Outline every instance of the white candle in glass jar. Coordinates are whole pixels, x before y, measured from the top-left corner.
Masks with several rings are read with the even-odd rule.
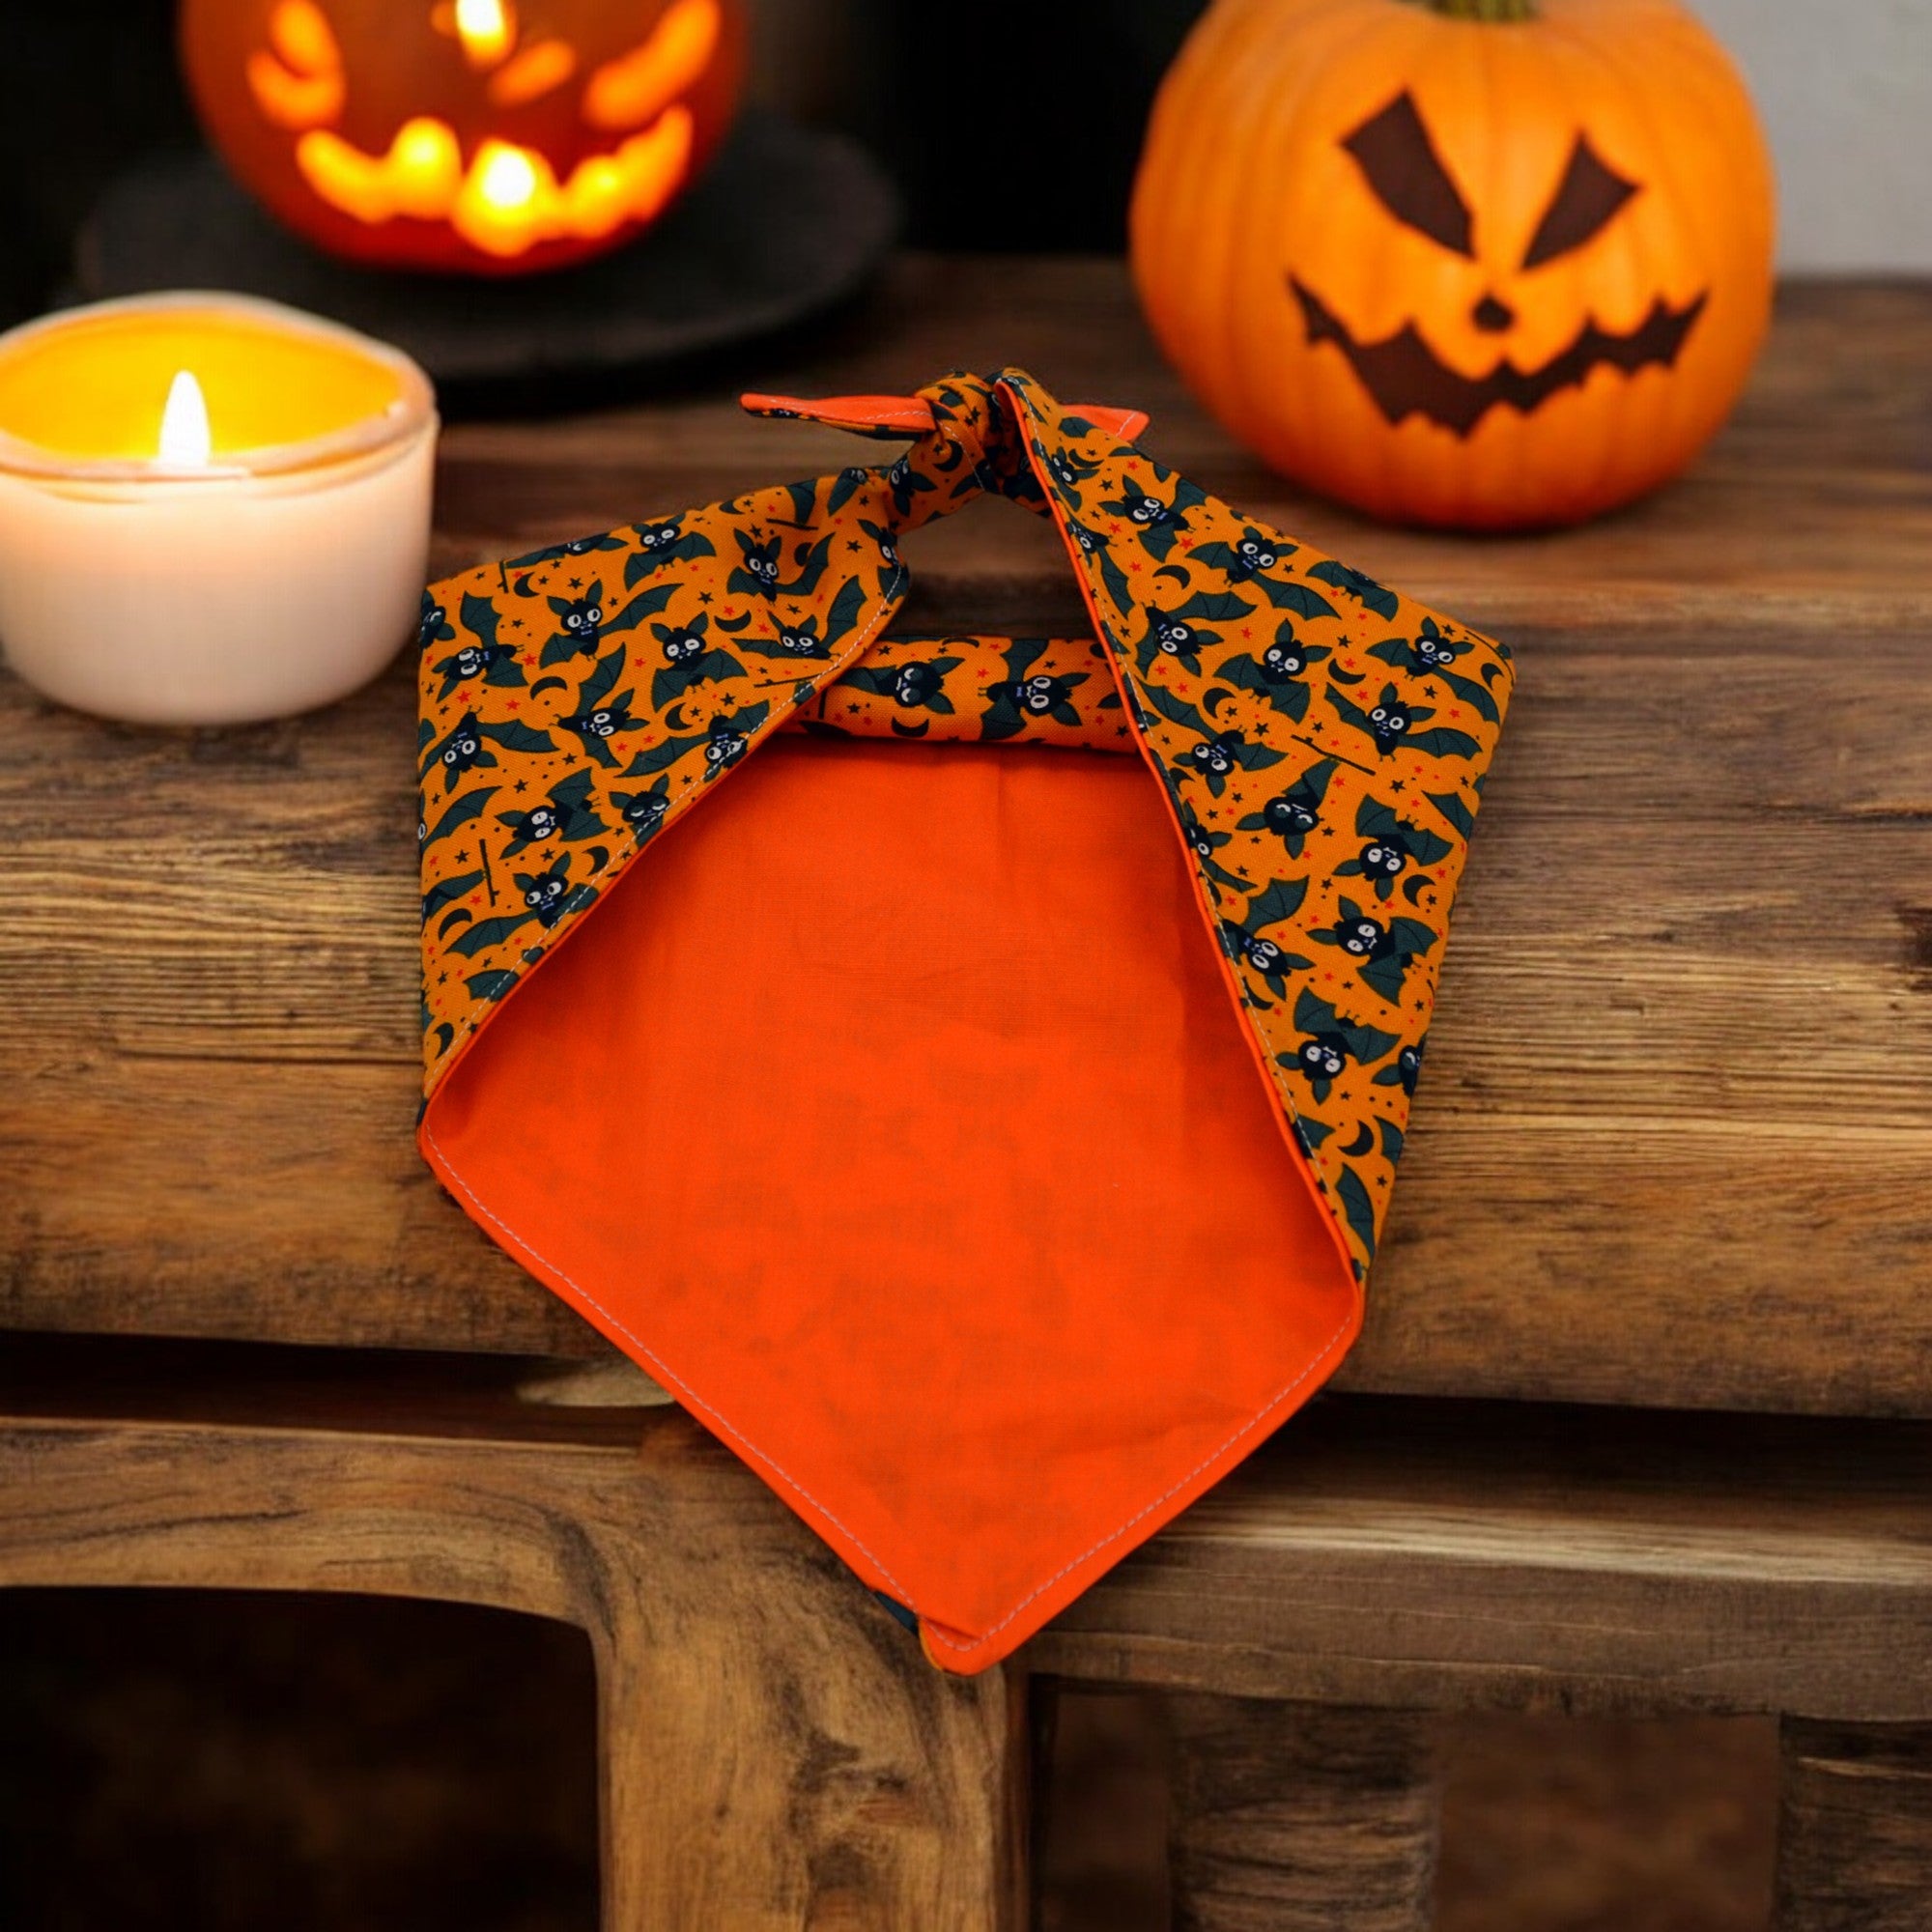
[[[54,314],[0,336],[0,645],[14,671],[50,697],[102,715],[151,724],[224,724],[290,715],[336,699],[377,674],[414,627],[426,567],[437,417],[428,378],[400,351],[282,305],[223,294],[183,293],[134,298]]]

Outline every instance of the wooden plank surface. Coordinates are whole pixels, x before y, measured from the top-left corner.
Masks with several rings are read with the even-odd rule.
[[[0,1585],[364,1592],[489,1605],[575,1623],[589,1634],[598,1675],[603,1925],[612,1932],[801,1932],[806,1926],[1021,1932],[1025,1874],[1025,1683],[1017,1672],[947,1678],[772,1492],[678,1413],[639,1435],[635,1418],[525,1417],[515,1398],[460,1364],[453,1378],[417,1364],[314,1374],[252,1366],[239,1390],[241,1415],[179,1366],[160,1406],[173,1420],[102,1419],[144,1404],[83,1356],[92,1401],[57,1419],[46,1411],[63,1365],[23,1342],[0,1367],[27,1413],[0,1420]],[[254,1425],[266,1388],[281,1419]]]
[[[1395,1708],[1590,1711],[1633,1717],[1677,1711],[1773,1712],[1870,1721],[1932,1719],[1932,1427],[1920,1422],[1643,1412],[1630,1409],[1327,1397],[1057,1618],[1022,1654],[1036,1671],[1225,1693]]]
[[[1435,1923],[1434,1898],[1439,1798],[1431,1723],[1415,1713],[1312,1706],[1179,1693],[1166,1698],[1171,1804],[1169,1838],[1174,1932],[1425,1932]]]
[[[1379,528],[1296,496],[1204,420],[1150,349],[1116,264],[908,258],[861,313],[702,393],[557,420],[457,425],[444,440],[436,559],[440,570],[864,455],[833,431],[744,419],[727,399],[738,379],[798,391],[908,387],[949,366],[1026,362],[1065,397],[1150,407],[1149,446],[1213,491],[1516,644],[1522,675],[1451,942],[1431,1054],[1362,1341],[1342,1376],[1356,1390],[1932,1415],[1932,286],[1805,287],[1786,292],[1770,350],[1736,421],[1693,476],[1648,503],[1577,532],[1484,542]],[[604,1345],[471,1229],[421,1169],[411,1141],[415,1073],[411,678],[404,669],[321,717],[240,732],[139,733],[50,710],[0,674],[0,820],[8,829],[9,911],[0,922],[0,1324],[510,1351],[594,1352]],[[914,539],[915,621],[1040,629],[1079,620],[1065,566],[1035,521],[990,504]]]
[[[1017,1674],[1398,1711],[1516,1708],[1617,1714],[1769,1712],[1833,1721],[1932,1722],[1932,1426],[1918,1422],[1668,1415],[1524,1406],[1329,1396],[1055,1619],[1015,1660]],[[722,1658],[811,1651],[866,1656],[914,1693],[930,1678],[915,1644],[756,1477],[680,1411],[557,1410],[515,1400],[522,1364],[188,1344],[23,1338],[0,1354],[0,1582],[187,1583],[186,1562],[225,1564],[221,1581],[258,1586],[398,1590],[570,1615],[598,1603],[596,1552],[612,1544],[611,1574],[661,1588]],[[758,1673],[720,1662],[717,1684]]]
[[[1922,1932],[1932,1902],[1932,1725],[1846,1726],[1789,1720],[1781,1727],[1782,1787],[1777,1857],[1775,1932]]]

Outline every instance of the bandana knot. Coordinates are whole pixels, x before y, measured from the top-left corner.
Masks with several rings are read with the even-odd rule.
[[[755,414],[818,421],[871,438],[909,439],[909,447],[891,464],[869,473],[884,479],[891,501],[881,506],[895,532],[903,533],[954,511],[981,494],[1004,497],[1045,518],[1052,513],[1033,463],[1055,461],[1019,405],[1031,382],[1022,371],[1008,368],[987,376],[958,370],[905,397],[848,396],[814,401],[749,394],[743,402]],[[1126,438],[1139,434],[1149,420],[1142,412],[1075,405],[1068,421]],[[1037,442],[1030,458],[1029,438]]]

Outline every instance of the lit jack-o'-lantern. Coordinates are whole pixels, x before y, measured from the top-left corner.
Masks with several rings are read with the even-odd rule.
[[[232,168],[276,215],[322,246],[354,259],[394,266],[501,274],[552,267],[607,250],[649,223],[696,174],[728,123],[743,67],[739,0],[185,0],[180,23],[184,62],[203,124]]]
[[[1136,284],[1157,338],[1194,390],[1232,431],[1282,471],[1380,516],[1484,528],[1564,524],[1627,500],[1679,471],[1722,421],[1747,377],[1769,314],[1773,223],[1769,163],[1747,94],[1719,47],[1673,0],[1216,0],[1162,84],[1136,185],[1131,225]]]

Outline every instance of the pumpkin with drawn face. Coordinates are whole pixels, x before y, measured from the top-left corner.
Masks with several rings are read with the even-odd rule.
[[[1628,500],[1678,472],[1719,427],[1741,389],[1768,320],[1773,225],[1769,161],[1747,93],[1720,48],[1674,0],[1216,0],[1162,83],[1142,160],[1131,214],[1134,277],[1155,335],[1193,389],[1225,425],[1283,472],[1375,514],[1399,520],[1488,529],[1563,524]]]
[[[180,28],[184,63],[202,123],[235,174],[283,221],[328,250],[358,261],[417,269],[505,274],[552,267],[608,250],[648,225],[696,175],[728,123],[742,71],[740,0],[184,0]]]

